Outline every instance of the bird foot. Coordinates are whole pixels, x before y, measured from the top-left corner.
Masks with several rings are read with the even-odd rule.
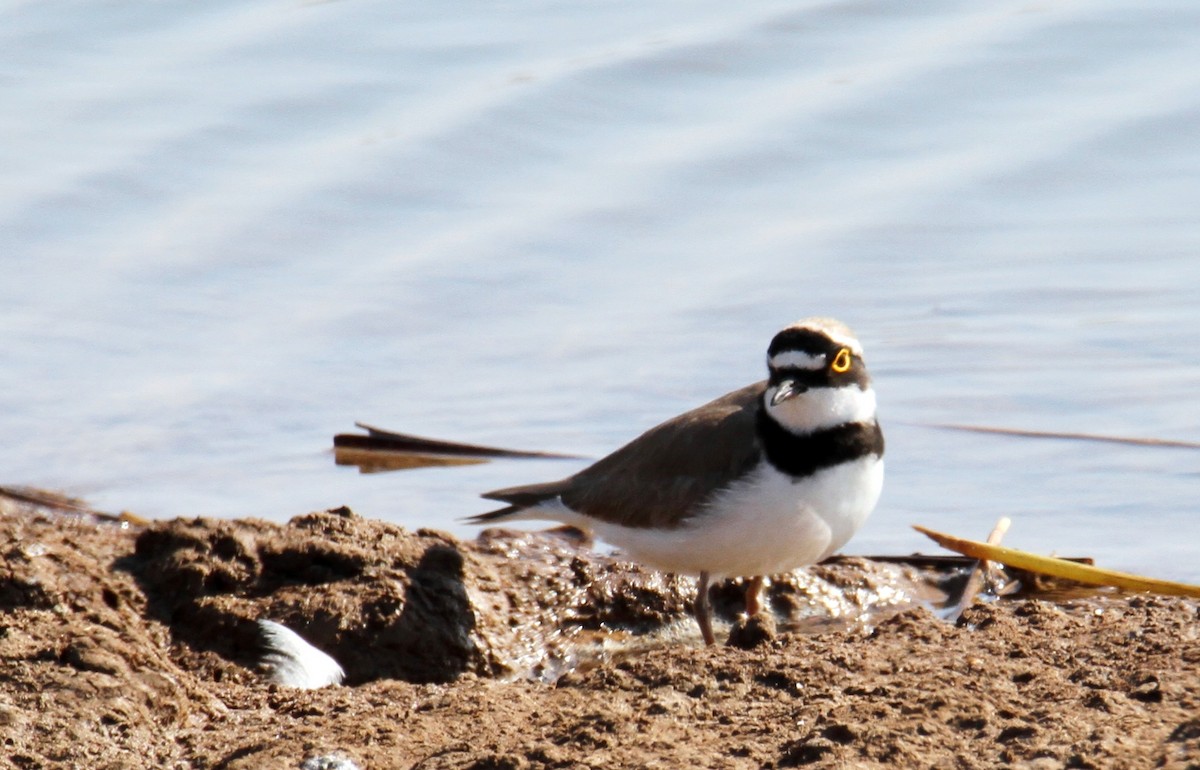
[[[709,600],[709,573],[701,572],[698,579],[697,588],[697,595],[693,605],[694,614],[699,626],[706,646],[712,646],[716,642],[712,627],[712,619],[711,606]]]
[[[759,614],[762,609],[761,598],[762,590],[765,580],[764,576],[755,576],[750,578],[746,581],[745,600],[745,613],[748,618],[752,618]]]

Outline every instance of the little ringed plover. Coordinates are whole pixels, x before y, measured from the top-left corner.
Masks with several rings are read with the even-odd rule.
[[[643,564],[665,571],[699,576],[694,612],[706,644],[714,644],[708,595],[710,577],[749,577],[746,610],[756,614],[763,577],[821,561],[844,545],[874,509],[882,488],[884,440],[876,416],[876,400],[857,339],[844,324],[829,318],[807,318],[789,326],[774,336],[767,351],[768,379],[740,389],[662,423],[578,473],[558,481],[496,490],[482,496],[507,503],[504,508],[470,518],[478,524],[520,520],[552,520],[590,531]]]

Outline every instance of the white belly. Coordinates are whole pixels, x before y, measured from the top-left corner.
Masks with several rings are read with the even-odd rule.
[[[825,469],[797,482],[766,464],[710,502],[706,509],[682,527],[672,530],[637,529],[577,517],[571,522],[593,530],[600,538],[624,550],[632,559],[662,570],[693,575],[705,570],[714,576],[745,576],[777,574],[819,561],[843,547],[875,507],[882,488],[883,459],[869,456],[831,468]]]

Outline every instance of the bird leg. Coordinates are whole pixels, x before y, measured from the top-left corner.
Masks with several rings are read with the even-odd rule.
[[[709,601],[709,572],[701,571],[698,578],[697,595],[693,608],[695,617],[699,625],[706,646],[711,646],[715,644],[715,638],[712,628],[711,608]]]
[[[750,577],[746,583],[745,602],[745,610],[747,618],[752,618],[760,612],[762,608],[761,601],[761,593],[764,582],[764,575]]]

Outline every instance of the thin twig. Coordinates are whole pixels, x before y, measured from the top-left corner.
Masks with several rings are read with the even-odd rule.
[[[959,602],[960,608],[966,608],[972,603],[979,592],[988,582],[994,570],[994,565],[988,560],[978,560],[972,570],[968,578]],[[1005,516],[999,519],[990,533],[986,542],[990,545],[998,546],[1011,525],[1011,519]]]
[[[1017,437],[1088,441],[1163,448],[1175,448],[1200,449],[1200,442],[1138,437],[1127,437],[1071,432],[1057,432],[987,426],[981,426],[958,424],[925,424],[931,428],[1013,436]]]

